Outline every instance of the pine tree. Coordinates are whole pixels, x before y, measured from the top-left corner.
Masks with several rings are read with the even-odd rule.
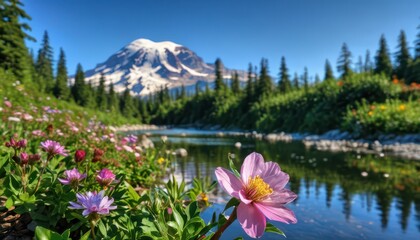
[[[304,71],[302,78],[302,84],[305,91],[307,91],[309,87],[309,76],[307,66],[306,68],[305,66]]]
[[[284,93],[290,91],[291,87],[291,83],[289,74],[288,73],[288,69],[287,69],[285,57],[283,56],[281,59],[280,73],[280,77],[279,81],[278,86],[279,91]]]
[[[76,103],[80,105],[85,106],[86,102],[85,95],[86,89],[87,87],[85,83],[85,78],[84,74],[83,69],[80,63],[77,66],[74,83],[72,87],[71,88],[71,93],[73,98]]]
[[[273,89],[273,83],[271,77],[269,76],[268,69],[268,60],[263,58],[261,61],[260,66],[260,73],[259,78],[256,85],[256,95],[260,98],[267,95],[271,94],[271,93]]]
[[[293,84],[293,88],[298,89],[300,88],[298,87],[300,87],[298,74],[296,72],[294,73]]]
[[[0,3],[0,67],[14,74],[20,81],[25,82],[30,81],[31,77],[31,68],[28,49],[25,44],[25,39],[34,41],[34,38],[28,35],[25,31],[29,31],[31,30],[28,24],[20,22],[23,20],[31,20],[31,17],[22,9],[23,5],[20,0],[2,0]]]
[[[217,58],[215,64],[215,78],[216,76],[215,83],[215,91],[218,92],[219,92],[225,89],[226,87],[226,86],[223,80],[223,72],[224,68],[221,59]]]
[[[325,62],[325,75],[324,80],[330,79],[334,79],[333,70],[331,65],[328,59]]]
[[[104,110],[107,108],[107,102],[105,90],[105,77],[103,73],[102,73],[100,77],[99,84],[96,91],[96,105],[98,109],[103,111]]]
[[[112,83],[110,83],[109,86],[109,88],[107,96],[107,109],[111,112],[118,112],[119,110],[119,105],[118,98],[114,90],[114,87]]]
[[[43,88],[42,90],[48,93],[52,93],[55,83],[54,85],[53,66],[52,68],[53,60],[53,51],[51,46],[50,45],[48,33],[49,32],[45,31],[44,34],[42,42],[41,47],[39,50],[36,65],[37,74],[39,78],[40,87]]]
[[[254,95],[254,90],[253,75],[253,67],[251,63],[249,63],[248,70],[247,79],[247,83],[245,88],[245,92],[247,99],[247,101],[251,101]]]
[[[341,78],[345,78],[352,74],[353,73],[351,65],[352,65],[352,61],[351,59],[352,55],[348,48],[347,44],[345,43],[343,43],[341,50],[340,56],[337,63],[337,71],[341,73]]]
[[[384,35],[382,35],[380,39],[380,45],[379,49],[375,58],[375,64],[376,66],[374,71],[377,75],[382,73],[390,77],[392,72],[392,65],[388,49]]]
[[[177,99],[184,100],[185,100],[187,96],[186,91],[185,85],[183,85],[182,84],[180,93],[177,98]]]
[[[415,60],[420,59],[420,29],[420,25],[416,28],[419,29],[419,31],[416,37],[417,37],[415,41],[415,55],[414,53],[415,58],[414,58]]]
[[[231,88],[232,92],[236,94],[240,92],[240,85],[239,78],[239,74],[235,71],[232,76],[231,83]]]
[[[133,117],[133,116],[135,113],[135,109],[133,100],[130,94],[130,91],[128,87],[126,87],[126,88],[121,96],[119,104],[120,108],[120,112],[121,112],[123,116],[128,117]]]
[[[68,86],[67,80],[68,78],[68,74],[66,64],[65,55],[63,49],[60,49],[59,61],[58,62],[57,68],[57,72],[54,89],[53,90],[54,97],[65,100],[69,99],[70,95],[70,89]]]
[[[316,73],[314,83],[315,85],[319,84],[321,80],[320,79],[319,75],[317,74]]]
[[[405,33],[402,29],[399,36],[399,42],[398,46],[399,50],[395,53],[396,59],[396,65],[395,74],[397,75],[398,79],[406,79],[406,73],[407,75],[408,68],[412,61],[411,54],[410,56],[407,40],[406,42],[406,37]]]
[[[364,72],[364,65],[363,63],[362,56],[359,55],[357,65],[356,63],[357,68],[357,72],[360,73]]]
[[[364,64],[364,72],[371,73],[372,73],[373,69],[373,65],[371,61],[370,52],[369,50],[366,50],[366,52]]]

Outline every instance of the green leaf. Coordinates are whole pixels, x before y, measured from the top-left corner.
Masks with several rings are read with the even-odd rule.
[[[179,227],[179,231],[180,229],[181,231],[184,226],[184,221],[181,215],[175,208],[175,207],[172,208],[173,212],[173,215],[176,222]]]
[[[82,240],[88,240],[89,238],[89,236],[91,232],[89,231],[88,231],[79,239]]]
[[[199,217],[195,217],[195,218],[190,219],[186,224],[185,228],[183,229],[182,238],[180,239],[195,239],[199,236],[197,236],[205,225],[204,221]]]
[[[99,221],[98,225],[97,225],[101,234],[103,235],[101,236],[107,237],[107,230],[103,222],[101,221]]]
[[[128,191],[128,193],[129,197],[137,202],[140,198],[140,197],[133,187],[127,182],[124,182],[126,187],[127,187]]]
[[[265,232],[269,232],[278,234],[283,236],[286,237],[286,236],[283,231],[282,231],[276,227],[272,224],[268,222],[267,221],[266,226]]]
[[[193,218],[199,214],[199,210],[197,201],[193,201],[195,202],[191,202],[188,206],[186,210],[187,215],[188,219],[189,219]]]
[[[5,203],[6,208],[10,210],[10,208],[13,206],[14,202],[13,204],[13,199],[12,198],[8,198],[6,202]]]
[[[70,232],[71,231],[67,230],[61,235],[58,233],[40,226],[37,226],[35,230],[35,236],[37,240],[69,240],[69,236]]]
[[[229,160],[229,166],[232,172],[233,172],[235,176],[239,178],[241,177],[239,172],[237,171],[232,159],[230,157]]]
[[[235,206],[235,207],[239,205],[240,201],[239,199],[232,197],[228,202],[225,207],[223,211],[224,212],[228,209],[234,206]]]

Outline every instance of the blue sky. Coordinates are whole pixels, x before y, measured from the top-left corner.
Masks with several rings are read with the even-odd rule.
[[[85,70],[91,69],[130,42],[139,38],[146,38],[156,41],[172,41],[192,49],[207,62],[214,62],[217,57],[221,58],[226,67],[246,70],[249,62],[258,65],[263,56],[269,60],[270,74],[277,77],[281,57],[285,56],[290,75],[297,71],[301,75],[306,65],[311,76],[317,73],[323,78],[325,60],[329,59],[335,68],[342,43],[346,41],[353,56],[353,62],[356,62],[359,55],[364,55],[368,48],[371,52],[372,59],[377,50],[380,36],[384,33],[391,53],[396,51],[398,37],[400,30],[405,30],[411,48],[419,30],[420,20],[420,1],[416,0],[227,0],[119,0],[23,0],[25,11],[33,18],[29,23],[32,28],[31,35],[37,39],[37,43],[29,42],[28,46],[38,52],[44,30],[48,31],[56,59],[58,58],[59,48],[63,48],[66,54],[69,74],[74,74],[77,63],[81,63]]]

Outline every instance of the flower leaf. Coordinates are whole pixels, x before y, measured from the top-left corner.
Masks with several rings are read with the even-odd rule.
[[[229,160],[229,166],[234,175],[239,178],[241,177],[239,172],[237,171],[232,159],[230,157]]]
[[[286,236],[283,231],[282,231],[272,224],[268,222],[267,221],[266,226],[265,232],[269,232],[278,234],[283,236],[286,237]]]
[[[226,205],[223,211],[224,212],[228,209],[234,206],[235,206],[235,207],[239,205],[240,201],[241,200],[237,200],[239,199],[233,197],[233,198],[230,199]]]

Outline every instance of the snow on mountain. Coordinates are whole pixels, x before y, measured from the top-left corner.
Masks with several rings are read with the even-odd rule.
[[[156,42],[146,39],[137,39],[124,47],[110,57],[104,62],[99,64],[93,69],[86,71],[85,78],[87,82],[91,82],[94,87],[98,85],[101,74],[104,74],[106,80],[105,85],[114,84],[115,92],[123,92],[127,86],[133,95],[145,96],[155,92],[166,86],[170,89],[180,87],[183,85],[187,87],[195,85],[198,81],[210,83],[214,81],[214,65],[205,63],[198,55],[189,49],[181,45],[168,41],[160,42]],[[225,69],[223,75],[229,79],[234,70]],[[245,71],[238,71],[241,80],[245,79]]]

